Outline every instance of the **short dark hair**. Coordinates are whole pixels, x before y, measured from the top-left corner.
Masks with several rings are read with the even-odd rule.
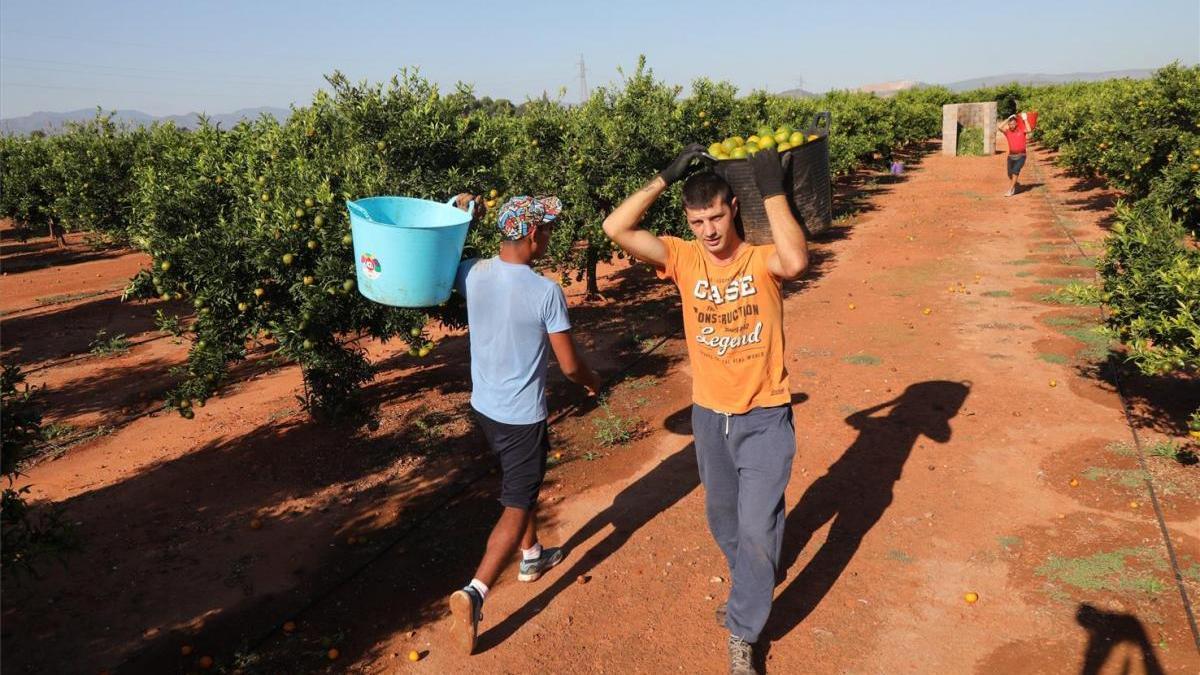
[[[682,192],[683,206],[687,208],[697,209],[709,207],[717,197],[726,204],[732,205],[733,192],[731,187],[725,179],[711,171],[702,171],[692,175],[683,184]]]

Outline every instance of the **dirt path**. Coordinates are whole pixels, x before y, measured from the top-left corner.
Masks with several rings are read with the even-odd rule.
[[[544,493],[543,539],[570,548],[567,561],[535,585],[500,582],[486,607],[480,655],[457,655],[445,638],[445,595],[468,579],[496,513],[491,465],[463,414],[465,340],[449,335],[429,363],[414,363],[387,346],[370,348],[386,369],[369,394],[383,404],[381,429],[368,435],[320,427],[295,414],[295,369],[255,371],[187,424],[154,414],[31,473],[38,495],[65,503],[90,539],[83,556],[37,585],[4,595],[5,656],[15,672],[191,672],[202,654],[245,672],[724,673],[724,635],[711,613],[729,590],[724,562],[707,532],[688,425],[690,389],[683,342],[674,338],[636,364],[637,355],[674,332],[676,306],[669,292],[642,271],[618,266],[603,282],[612,304],[573,309],[573,318],[608,374],[632,366],[605,409],[575,409],[570,389],[555,383],[556,452],[563,452]],[[770,673],[1029,673],[1128,672],[1198,672],[1200,663],[1120,400],[1098,366],[1108,347],[1095,331],[1097,309],[1045,300],[1071,279],[1092,277],[1071,236],[1090,254],[1103,234],[1104,194],[1084,190],[1039,160],[1028,171],[1038,187],[1008,200],[1002,197],[1003,158],[946,158],[933,154],[898,182],[869,185],[863,212],[816,249],[814,274],[788,292],[788,343],[799,450],[787,496],[786,578],[778,587],[766,665]],[[1195,470],[1148,457],[1165,520],[1193,601],[1200,595],[1200,486]],[[604,448],[597,439],[621,425],[636,430],[631,444]],[[1085,652],[1104,668],[1085,670]],[[1145,428],[1148,445],[1162,429]],[[79,403],[78,416],[98,413]]]

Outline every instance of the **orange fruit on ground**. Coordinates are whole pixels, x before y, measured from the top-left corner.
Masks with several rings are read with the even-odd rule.
[[[932,309],[928,307],[927,307],[922,310],[923,314],[927,316],[931,314],[932,313]]]
[[[563,452],[555,452],[553,457],[557,460],[561,460],[563,456]]]
[[[856,305],[854,303],[850,303],[848,306],[849,309],[852,310],[856,309]]]
[[[973,604],[978,601],[979,597],[977,593],[973,592],[969,592],[963,595],[965,601],[969,604]]]
[[[1079,485],[1079,481],[1077,479],[1073,478],[1072,478],[1068,484],[1072,487],[1076,487]]]
[[[421,657],[420,653],[415,650],[413,650],[408,653],[408,659],[413,662],[419,661]]]
[[[203,669],[210,669],[213,665],[214,662],[212,656],[202,656],[199,660],[198,665]]]
[[[1057,386],[1057,384],[1056,380],[1052,379],[1049,382],[1049,386],[1053,388]]]
[[[1137,508],[1141,505],[1139,503],[1135,501],[1131,501],[1129,504],[1130,508]]]
[[[327,653],[328,658],[331,660],[335,660],[339,658],[340,654],[339,650],[335,648],[331,648]]]
[[[189,645],[183,645],[180,650],[181,655],[186,656],[190,655],[194,649]]]
[[[296,625],[294,621],[288,621],[283,624],[282,628],[285,633],[293,633],[296,629]]]

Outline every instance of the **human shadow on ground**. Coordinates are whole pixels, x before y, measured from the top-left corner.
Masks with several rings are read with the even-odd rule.
[[[811,613],[831,589],[856,553],[866,535],[881,518],[893,500],[893,489],[914,446],[922,436],[939,443],[949,442],[951,435],[950,420],[956,416],[970,391],[970,383],[947,381],[926,381],[912,384],[898,397],[852,414],[844,421],[859,431],[858,437],[826,473],[812,484],[788,515],[779,569],[781,579],[819,528],[832,521],[828,537],[792,582],[786,586],[774,604],[771,616],[763,634],[764,658],[770,641],[782,639]],[[884,417],[877,414],[890,409]]]
[[[1129,614],[1104,611],[1084,602],[1077,609],[1075,620],[1089,634],[1080,675],[1097,675],[1102,672],[1118,671],[1124,673],[1136,671],[1139,664],[1132,663],[1130,657],[1114,653],[1114,649],[1123,643],[1131,643],[1141,654],[1141,671],[1149,675],[1165,675],[1144,627],[1138,618]],[[1107,665],[1113,658],[1125,660],[1116,667]]]
[[[576,583],[578,578],[586,575],[623,547],[638,530],[692,492],[699,484],[694,444],[688,443],[618,494],[610,506],[593,517],[572,535],[563,546],[569,557],[594,535],[611,526],[612,530],[599,541],[572,561],[568,556],[569,569],[558,575],[552,584],[492,628],[480,635],[477,650],[482,653],[502,643],[547,606],[566,588]]]

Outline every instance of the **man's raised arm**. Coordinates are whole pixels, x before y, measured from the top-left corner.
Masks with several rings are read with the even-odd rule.
[[[693,161],[703,154],[703,145],[693,144],[686,147],[671,164],[643,187],[623,201],[604,221],[603,228],[606,235],[631,256],[660,268],[667,264],[668,254],[666,245],[655,235],[639,227],[641,221],[649,208],[670,184],[686,175]]]

